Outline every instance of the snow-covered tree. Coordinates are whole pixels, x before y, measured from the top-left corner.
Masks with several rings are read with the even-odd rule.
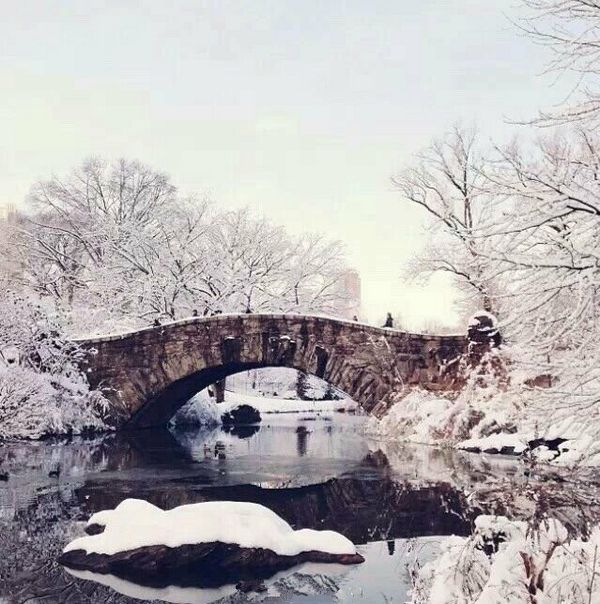
[[[600,123],[600,88],[598,79],[600,60],[600,4],[595,0],[522,0],[526,11],[517,22],[523,31],[537,43],[549,49],[550,59],[547,69],[551,74],[568,76],[573,89],[566,101],[556,109],[550,110],[543,108],[534,123],[544,126],[551,126],[576,122],[592,129]]]
[[[83,357],[83,352],[65,336],[59,317],[54,316],[41,304],[35,302],[32,297],[5,290],[0,302],[0,438],[38,438],[46,435],[79,432],[106,428],[102,418],[106,410],[105,401],[99,392],[90,392],[85,376],[80,369],[79,364]]]
[[[503,293],[501,301],[503,327],[509,338],[528,352],[521,362],[539,367],[539,371],[555,376],[556,405],[570,409],[572,414],[596,402],[600,376],[596,368],[600,359],[599,302],[600,256],[600,190],[598,178],[600,142],[591,132],[579,131],[540,138],[536,144],[520,148],[515,145],[501,151],[501,158],[491,179],[496,187],[499,203],[510,205],[510,212],[504,213],[493,226],[496,247],[486,253],[486,259],[502,265],[504,270],[498,286]]]
[[[343,248],[339,242],[328,240],[321,235],[312,233],[298,238],[293,241],[291,247],[290,262],[286,268],[283,288],[281,295],[286,302],[282,309],[285,312],[291,311],[302,312],[315,312],[336,315],[338,310],[343,307],[346,300],[347,293],[341,290],[340,283],[347,268],[345,264]]]
[[[492,244],[491,239],[478,237],[477,230],[491,221],[494,210],[492,199],[486,189],[486,181],[483,167],[485,163],[475,131],[456,127],[449,134],[433,142],[431,146],[417,156],[416,164],[392,178],[392,182],[402,195],[403,200],[421,208],[427,215],[430,237],[423,253],[415,257],[412,274],[450,273],[455,278],[455,282],[464,290],[471,305],[490,311],[494,310],[493,281],[488,273],[489,263],[482,260],[481,252]]]
[[[70,318],[72,332],[81,334],[146,325],[154,320],[172,320],[193,315],[204,316],[222,312],[315,312],[334,313],[342,295],[336,285],[345,268],[342,247],[317,235],[291,237],[284,229],[252,215],[248,209],[222,212],[206,201],[181,197],[168,177],[137,162],[122,160],[112,163],[94,158],[85,162],[64,179],[54,178],[36,184],[32,189],[26,210],[0,250],[0,255],[20,268],[11,278],[26,290],[53,301],[55,308]]]

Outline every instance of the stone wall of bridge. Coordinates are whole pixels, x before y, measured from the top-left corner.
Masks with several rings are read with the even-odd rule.
[[[438,336],[414,334],[322,317],[294,315],[256,315],[246,314],[196,318],[144,329],[130,333],[79,341],[89,352],[86,369],[91,386],[103,388],[111,403],[111,419],[114,424],[146,427],[164,424],[192,396],[209,385],[229,375],[250,369],[274,366],[285,366],[318,376],[344,391],[369,412],[379,413],[392,392],[416,386],[432,390],[451,390],[460,387],[456,367],[467,346],[464,336]]]

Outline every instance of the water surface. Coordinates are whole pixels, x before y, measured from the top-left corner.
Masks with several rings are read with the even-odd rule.
[[[475,516],[483,510],[525,517],[538,511],[541,488],[545,494],[545,506],[577,531],[595,512],[594,491],[582,491],[574,502],[572,485],[541,476],[537,479],[522,463],[510,458],[494,458],[416,445],[372,441],[363,433],[363,417],[342,414],[266,415],[261,425],[225,432],[222,428],[172,433],[168,431],[143,431],[68,442],[18,443],[0,446],[0,467],[9,473],[9,481],[0,483],[0,602],[128,602],[150,601],[191,602],[370,602],[405,602],[408,597],[411,572],[434,554],[440,539],[449,534],[468,535]],[[188,503],[216,500],[251,501],[267,506],[296,528],[333,529],[357,543],[367,562],[355,567],[302,566],[269,579],[267,593],[246,595],[227,585],[217,591],[171,586],[148,588],[108,576],[72,576],[55,562],[67,541],[82,534],[82,524],[93,512],[114,507],[126,497],[143,498],[165,509]]]

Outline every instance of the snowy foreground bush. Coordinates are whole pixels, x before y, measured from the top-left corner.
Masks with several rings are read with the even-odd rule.
[[[99,393],[89,391],[85,382],[57,378],[22,367],[0,367],[0,439],[37,439],[52,435],[60,435],[103,430],[106,426],[100,417],[105,401]]]
[[[600,602],[600,581],[597,576],[600,569],[600,529],[596,527],[587,541],[569,537],[565,528],[558,520],[547,519],[534,529],[523,522],[509,521],[506,517],[482,515],[476,518],[474,534],[466,538],[451,536],[443,542],[439,557],[427,563],[417,572],[412,597],[412,604],[587,604]]]
[[[78,347],[68,340],[59,321],[40,305],[13,293],[6,292],[0,302],[0,439],[16,438],[37,439],[45,436],[77,433],[108,428],[102,420],[106,401],[99,392],[90,391],[86,378],[79,368],[83,353]]]

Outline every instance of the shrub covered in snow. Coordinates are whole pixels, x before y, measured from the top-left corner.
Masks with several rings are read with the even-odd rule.
[[[569,537],[565,528],[557,519],[546,519],[536,527],[528,527],[527,523],[510,521],[506,517],[481,515],[475,520],[475,532],[468,538],[451,536],[443,543],[439,557],[427,563],[417,572],[411,600],[415,604],[527,604],[534,602],[541,604],[587,604],[600,601],[600,582],[595,579],[600,567],[600,528],[596,527],[588,540]]]
[[[66,338],[59,321],[47,313],[43,307],[8,291],[0,303],[0,438],[39,438],[50,435],[73,433],[107,428],[102,420],[106,401],[99,392],[91,392],[84,374],[79,370],[78,363],[83,357],[83,352]]]
[[[79,382],[72,380],[54,380],[51,376],[18,366],[8,368],[0,366],[0,439],[18,438],[29,439],[37,439],[47,436],[95,431],[107,429],[101,417],[105,408],[105,401],[98,391],[90,391],[84,381]]]
[[[188,428],[205,426],[209,427],[219,425],[222,410],[214,400],[203,393],[199,393],[191,399],[175,413],[171,420],[170,425],[176,428]]]

